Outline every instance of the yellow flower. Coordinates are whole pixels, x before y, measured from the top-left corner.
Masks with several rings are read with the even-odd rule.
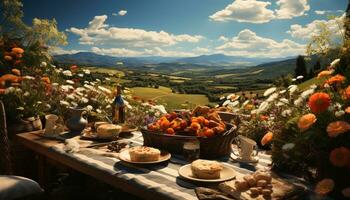
[[[317,120],[315,115],[311,113],[304,115],[299,119],[298,123],[298,127],[302,132],[305,131],[311,127]]]

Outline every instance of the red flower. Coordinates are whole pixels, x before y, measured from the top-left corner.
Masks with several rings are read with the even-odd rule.
[[[78,70],[78,66],[74,65],[73,65],[70,67],[71,71],[75,71]]]
[[[330,105],[331,101],[330,97],[327,93],[319,92],[317,93],[315,93],[309,98],[308,105],[313,113],[320,113],[326,111]]]

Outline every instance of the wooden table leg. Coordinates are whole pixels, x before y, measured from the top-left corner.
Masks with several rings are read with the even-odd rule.
[[[48,173],[49,167],[47,166],[47,162],[45,157],[41,155],[38,155],[38,181],[41,187],[45,189],[47,189],[49,185],[49,176],[50,174]]]

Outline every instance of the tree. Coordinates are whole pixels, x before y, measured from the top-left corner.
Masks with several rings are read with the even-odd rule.
[[[300,76],[307,77],[307,70],[304,56],[299,55],[297,58],[296,62],[295,75],[296,76]]]
[[[318,72],[321,68],[321,64],[319,60],[314,64],[313,68],[314,72]]]

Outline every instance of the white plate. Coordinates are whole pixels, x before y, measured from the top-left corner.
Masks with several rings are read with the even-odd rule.
[[[136,164],[153,164],[163,162],[169,160],[171,158],[171,154],[165,151],[161,151],[160,159],[156,161],[144,162],[139,162],[131,161],[129,151],[129,149],[123,149],[125,150],[121,150],[121,152],[119,154],[119,159],[125,162]]]
[[[191,168],[191,164],[189,164],[182,166],[178,171],[179,175],[184,178],[187,179],[195,181],[204,182],[221,182],[233,179],[236,175],[236,173],[234,169],[227,166],[223,165],[223,170],[222,170],[220,175],[220,179],[202,179],[194,177],[193,177]]]

